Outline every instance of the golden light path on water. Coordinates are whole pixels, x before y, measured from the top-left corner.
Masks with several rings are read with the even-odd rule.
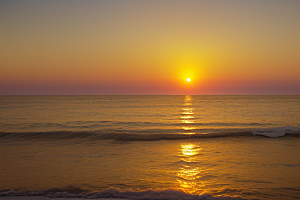
[[[202,187],[202,182],[197,181],[201,176],[202,169],[195,163],[195,158],[199,153],[202,149],[200,147],[191,143],[189,144],[182,144],[180,150],[179,155],[184,163],[184,164],[179,170],[177,173],[178,178],[177,180],[182,190],[189,193],[194,193],[199,190],[199,187]]]
[[[183,107],[181,111],[181,117],[180,115],[181,121],[182,127],[180,127],[184,130],[184,134],[193,134],[195,133],[191,131],[195,129],[195,126],[194,128],[193,123],[195,123],[194,118],[194,114],[193,110],[192,103],[193,100],[191,96],[187,95],[186,95],[184,100]]]
[[[190,143],[186,143],[188,144],[182,143],[179,151],[179,155],[184,164],[177,172],[178,179],[177,180],[180,186],[179,187],[184,191],[190,193],[195,193],[202,186],[202,182],[199,182],[197,179],[201,177],[201,169],[196,162],[196,157],[202,149],[197,145]],[[183,108],[181,109],[181,113],[180,117],[182,126],[180,127],[184,130],[184,134],[196,134],[192,131],[196,128],[194,125],[195,121],[193,105],[192,104],[193,99],[190,95],[186,95],[183,104]]]

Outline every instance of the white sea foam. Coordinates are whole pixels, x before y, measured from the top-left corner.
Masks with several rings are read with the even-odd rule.
[[[275,128],[257,129],[252,131],[252,134],[256,136],[256,135],[260,136],[264,136],[273,138],[280,137],[284,136],[287,132],[288,133],[292,134],[300,131],[300,129],[297,127],[277,127]]]

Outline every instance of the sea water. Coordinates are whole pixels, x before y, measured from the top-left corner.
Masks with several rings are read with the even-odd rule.
[[[0,96],[0,196],[32,196],[96,198],[161,199],[212,199],[220,197],[251,199],[300,199],[300,193],[300,111],[300,96],[188,96]]]

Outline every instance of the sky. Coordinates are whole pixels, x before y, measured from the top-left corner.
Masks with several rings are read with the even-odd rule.
[[[83,0],[0,0],[0,95],[186,95],[300,95],[300,0]],[[191,81],[187,82],[188,77]]]

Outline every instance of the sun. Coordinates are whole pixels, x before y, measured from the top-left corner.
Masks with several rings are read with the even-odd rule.
[[[189,82],[192,80],[189,78],[187,78],[186,81]]]

